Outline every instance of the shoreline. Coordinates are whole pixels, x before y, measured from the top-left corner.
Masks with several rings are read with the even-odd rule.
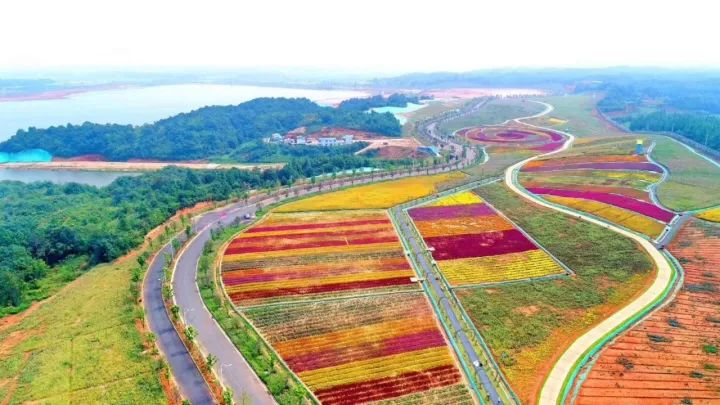
[[[283,163],[233,164],[199,163],[175,162],[116,162],[94,161],[54,161],[52,162],[16,163],[8,163],[0,164],[0,170],[38,170],[61,171],[82,171],[105,172],[134,172],[157,171],[169,166],[174,166],[198,170],[230,169],[235,168],[242,170],[264,170],[284,167]]]
[[[133,88],[140,88],[146,86],[131,84],[105,84],[103,85],[94,85],[63,89],[57,90],[53,90],[22,94],[7,96],[0,96],[0,103],[13,102],[35,101],[50,100],[55,100],[66,99],[73,95],[97,91],[117,90]]]

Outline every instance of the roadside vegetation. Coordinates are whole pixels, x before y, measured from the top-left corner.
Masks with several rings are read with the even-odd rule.
[[[577,336],[605,318],[644,289],[654,272],[650,259],[632,241],[620,237],[612,231],[535,205],[519,198],[501,184],[491,184],[475,191],[530,234],[535,240],[576,273],[575,277],[546,281],[531,282],[494,287],[460,290],[457,294],[472,320],[488,343],[515,391],[523,402],[533,402],[546,375],[554,361]]]

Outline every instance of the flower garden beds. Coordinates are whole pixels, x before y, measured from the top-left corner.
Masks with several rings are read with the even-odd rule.
[[[399,240],[385,211],[369,210],[352,211],[293,213],[273,213],[265,220],[248,229],[233,240],[225,251],[223,258],[222,278],[225,289],[232,302],[239,306],[259,305],[276,302],[334,297],[351,294],[417,290],[419,285],[410,281],[414,273],[405,257]]]
[[[653,238],[658,237],[664,229],[675,217],[675,213],[658,206],[652,200],[647,190],[650,185],[660,180],[662,171],[660,167],[646,160],[644,155],[582,155],[529,162],[522,170],[520,177],[521,184],[530,192],[537,194],[550,201],[592,214]]]
[[[474,193],[468,191],[441,199],[434,203],[409,210],[409,214],[427,245],[433,249],[432,254],[445,278],[452,287],[525,279],[565,273],[564,269],[534,242]]]
[[[668,306],[658,311],[617,339],[603,350],[580,388],[577,404],[601,404],[620,401],[637,404],[720,403],[720,359],[717,354],[720,343],[720,302],[716,293],[720,288],[720,226],[693,219],[679,233],[669,249],[683,265],[685,272],[684,286]]]
[[[714,222],[720,222],[720,208],[716,208],[711,210],[705,211],[697,215],[698,217],[707,221]]]
[[[457,135],[478,143],[489,146],[493,146],[505,148],[520,148],[540,152],[550,152],[561,148],[565,141],[565,137],[557,132],[536,129],[524,126],[520,127],[510,126],[487,126],[483,127],[474,127],[462,129],[457,131]]]
[[[472,400],[432,310],[422,293],[407,293],[280,306],[267,306],[247,309],[244,313],[291,368],[323,404],[353,404],[392,400],[413,403],[436,403],[440,398],[444,403],[471,404]]]
[[[402,203],[430,195],[463,181],[467,176],[459,171],[434,175],[404,178],[354,187],[349,188],[311,197],[289,203],[277,208],[275,212],[292,212],[338,210],[369,209],[380,209],[389,208]]]

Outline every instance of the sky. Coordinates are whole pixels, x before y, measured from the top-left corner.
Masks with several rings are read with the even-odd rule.
[[[23,71],[64,68],[112,69],[125,67],[160,69],[167,67],[231,68],[306,67],[352,72],[400,73],[405,72],[452,71],[508,67],[586,67],[619,66],[720,67],[720,54],[717,50],[719,5],[712,1],[646,1],[642,0],[560,1],[475,0],[471,1],[338,0],[334,1],[304,0],[198,0],[194,1],[176,0],[1,0],[0,5],[0,70]]]

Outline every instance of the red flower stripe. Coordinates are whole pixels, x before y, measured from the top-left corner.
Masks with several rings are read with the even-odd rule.
[[[265,232],[274,231],[290,230],[313,229],[330,228],[344,226],[358,226],[376,224],[391,224],[390,219],[379,219],[375,220],[344,221],[342,221],[327,223],[316,223],[292,225],[283,225],[259,227],[255,227],[247,230],[247,233]]]
[[[539,172],[565,170],[586,169],[596,169],[635,170],[648,171],[662,173],[662,169],[658,166],[649,162],[589,162],[587,163],[578,163],[555,165],[548,165],[528,167],[522,170],[526,172]]]
[[[423,207],[415,208],[409,211],[410,215],[413,220],[421,221],[456,218],[461,217],[481,216],[496,215],[495,211],[486,204],[481,203],[479,204],[473,204],[449,206]]]
[[[223,283],[227,286],[233,286],[247,283],[266,282],[307,278],[322,278],[330,276],[340,275],[357,274],[366,272],[370,273],[367,267],[349,266],[338,267],[314,270],[295,270],[291,268],[283,272],[273,272],[243,271],[244,270],[223,272]],[[388,264],[384,263],[376,268],[372,269],[372,273],[390,271],[394,271],[406,269],[410,269],[409,263],[405,262],[404,263]]]
[[[466,234],[430,237],[425,239],[426,244],[434,248],[433,257],[437,260],[457,259],[462,258],[490,256],[506,254],[538,249],[523,233],[516,229],[489,232],[474,234]]]
[[[675,217],[674,213],[663,209],[651,203],[620,195],[614,194],[586,191],[569,190],[539,187],[528,188],[528,191],[537,194],[551,195],[597,201],[635,212],[668,223]]]
[[[289,250],[308,248],[330,247],[334,246],[357,245],[394,242],[398,240],[395,235],[387,237],[352,239],[347,239],[343,238],[335,240],[319,241],[282,246],[250,246],[229,248],[225,251],[225,255],[262,252]]]
[[[334,366],[362,360],[387,356],[413,351],[436,347],[441,347],[445,345],[444,336],[436,329],[431,329],[378,341],[371,346],[363,344],[321,351],[308,351],[301,355],[286,358],[285,360],[294,372],[299,372]]]
[[[392,286],[412,284],[409,277],[398,277],[386,279],[374,280],[367,280],[352,282],[292,288],[280,288],[269,290],[261,290],[232,293],[229,294],[230,298],[235,302],[243,300],[293,295],[312,294],[351,290]]]
[[[458,371],[454,366],[448,365],[425,370],[421,372],[410,372],[387,378],[370,380],[358,383],[342,385],[326,389],[315,391],[316,396],[324,404],[354,404],[391,398],[428,390],[433,388],[457,384],[461,379]]]
[[[376,234],[380,232],[391,231],[391,228],[380,227],[379,228],[367,230],[345,230],[338,232],[314,232],[293,234],[273,235],[269,236],[247,237],[239,237],[233,240],[229,245],[229,247],[234,247],[237,245],[242,245],[248,243],[256,243],[276,241],[280,239],[287,240],[297,240],[319,238],[325,237],[329,238],[336,237],[343,237],[347,235],[355,236],[360,235]]]

